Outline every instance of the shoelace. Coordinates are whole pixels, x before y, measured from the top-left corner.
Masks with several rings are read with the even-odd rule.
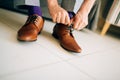
[[[32,22],[36,25],[38,25],[37,24],[39,16],[33,15],[34,16],[30,16],[27,21],[26,24],[28,24]],[[34,26],[37,28],[37,29],[39,33],[39,28],[36,26]]]
[[[37,17],[39,16],[37,16],[33,15],[35,16],[30,16],[27,22],[28,23],[32,22],[36,22],[37,21]]]
[[[73,26],[73,24],[72,24],[66,29],[70,30],[70,34],[71,33],[74,31]]]

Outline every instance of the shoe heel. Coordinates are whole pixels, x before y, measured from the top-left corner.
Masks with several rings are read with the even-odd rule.
[[[56,35],[54,31],[52,34],[52,35],[54,38],[59,39],[59,36],[58,38],[57,33]]]

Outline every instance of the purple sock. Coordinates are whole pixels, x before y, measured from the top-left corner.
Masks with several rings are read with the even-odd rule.
[[[28,15],[31,15],[36,14],[40,16],[42,16],[42,12],[40,7],[38,6],[27,6],[28,10]]]
[[[73,12],[68,11],[68,12],[70,19],[75,16],[75,13]]]

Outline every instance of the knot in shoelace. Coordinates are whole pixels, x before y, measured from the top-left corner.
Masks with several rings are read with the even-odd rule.
[[[70,25],[70,27],[69,25],[67,29],[71,31],[69,32],[72,33],[74,31],[73,26],[73,24]]]

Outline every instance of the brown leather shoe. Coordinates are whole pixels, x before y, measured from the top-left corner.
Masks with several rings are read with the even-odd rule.
[[[79,46],[76,42],[71,32],[70,33],[70,29],[67,28],[69,27],[63,24],[56,24],[53,30],[53,34],[52,35],[60,41],[60,45],[67,50],[75,52],[79,52],[77,53],[81,52],[81,48]]]
[[[35,14],[36,15],[33,15],[29,16],[26,22],[18,32],[17,38],[19,39],[17,40],[24,41],[33,41],[37,40],[37,36],[41,31],[43,27],[44,22],[43,18]]]

